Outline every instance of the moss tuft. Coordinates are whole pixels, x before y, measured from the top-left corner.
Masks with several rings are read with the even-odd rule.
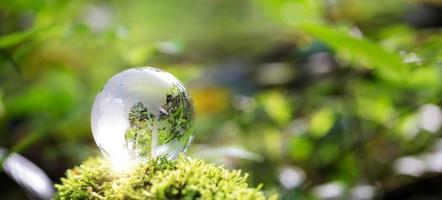
[[[249,188],[246,182],[247,174],[243,174],[239,171],[231,171],[212,164],[208,164],[201,160],[195,160],[181,155],[176,161],[169,161],[165,159],[152,159],[146,164],[135,167],[130,172],[122,173],[112,171],[110,164],[107,160],[98,157],[89,159],[79,166],[67,171],[66,178],[61,179],[62,184],[56,184],[57,192],[55,199],[162,199],[251,199],[255,200],[266,199],[262,192],[257,188]],[[276,199],[275,195],[269,199]]]

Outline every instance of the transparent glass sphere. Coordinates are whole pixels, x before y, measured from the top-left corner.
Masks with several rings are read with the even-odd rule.
[[[92,110],[91,123],[94,140],[101,151],[113,160],[119,162],[127,162],[130,160],[144,161],[151,157],[166,157],[170,159],[176,158],[179,153],[185,151],[193,137],[193,124],[194,110],[192,100],[181,83],[171,74],[155,68],[147,67],[142,68],[132,68],[119,73],[112,77],[106,84],[103,89],[96,97]]]

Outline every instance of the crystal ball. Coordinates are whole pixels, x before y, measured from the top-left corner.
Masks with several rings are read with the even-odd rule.
[[[151,67],[144,67],[142,68],[134,68],[123,71],[117,74],[110,79],[96,97],[92,108],[91,123],[94,140],[102,153],[109,157],[116,162],[128,162],[129,160],[144,161],[152,157],[165,157],[169,159],[173,159],[186,150],[193,138],[193,129],[194,107],[191,99],[183,85],[170,73]]]

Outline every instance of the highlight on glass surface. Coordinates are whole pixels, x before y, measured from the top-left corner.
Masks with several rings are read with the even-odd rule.
[[[127,163],[133,161],[141,162],[146,160],[151,157],[165,157],[169,159],[173,159],[186,150],[193,137],[193,124],[194,108],[191,98],[187,93],[183,85],[170,73],[151,67],[144,67],[142,68],[132,68],[119,73],[112,77],[106,84],[102,90],[96,97],[92,110],[91,123],[94,140],[101,151],[112,160],[115,168],[124,168]]]

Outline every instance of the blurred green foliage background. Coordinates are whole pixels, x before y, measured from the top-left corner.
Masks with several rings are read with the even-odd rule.
[[[67,169],[98,153],[89,127],[91,106],[96,94],[111,76],[122,70],[137,66],[154,66],[170,72],[182,80],[193,97],[197,113],[195,138],[187,155],[248,172],[252,186],[264,183],[264,190],[270,194],[279,192],[282,199],[351,199],[394,198],[406,194],[410,197],[441,198],[442,193],[435,188],[442,186],[442,144],[440,127],[442,123],[442,81],[442,5],[439,1],[371,0],[278,0],[108,1],[2,0],[0,6],[0,146],[20,153],[38,165],[57,183]],[[13,199],[25,198],[20,188],[2,173],[0,196]],[[430,179],[437,181],[430,186],[424,184]],[[425,192],[419,189],[425,185]]]

